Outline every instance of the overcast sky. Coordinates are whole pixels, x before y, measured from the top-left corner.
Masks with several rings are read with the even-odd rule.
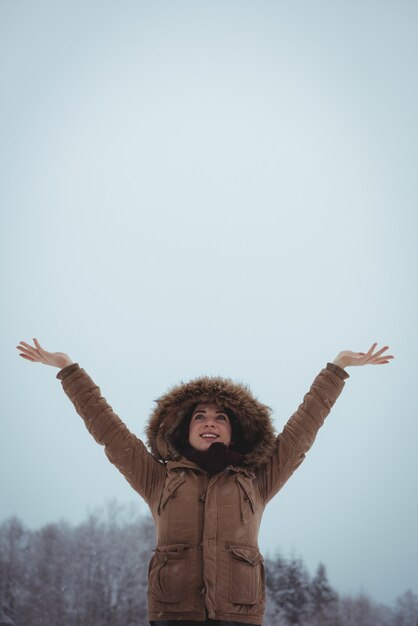
[[[47,351],[65,351],[89,373],[129,428],[142,438],[154,400],[170,386],[202,374],[227,376],[248,384],[258,398],[273,408],[278,432],[301,402],[317,373],[342,350],[366,351],[375,340],[396,356],[389,365],[348,368],[350,378],[304,463],[266,509],[259,540],[263,553],[299,554],[313,573],[319,561],[325,562],[331,583],[342,593],[368,592],[374,599],[389,603],[408,588],[418,592],[417,412],[416,408],[417,276],[418,4],[411,1],[208,0],[132,1],[2,1],[0,5],[0,168],[2,304],[1,311],[2,424],[0,442],[1,521],[14,513],[32,528],[61,519],[76,523],[111,497],[147,508],[89,435],[55,376],[59,370],[20,359],[15,346],[36,336]]]

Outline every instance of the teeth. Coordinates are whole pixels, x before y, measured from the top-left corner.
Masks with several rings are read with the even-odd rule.
[[[207,433],[206,434],[202,434],[201,437],[204,438],[217,438],[218,436],[213,434]]]

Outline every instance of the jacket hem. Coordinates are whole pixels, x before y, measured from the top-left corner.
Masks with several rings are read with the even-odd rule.
[[[207,619],[206,611],[202,612],[148,612],[148,621],[170,621],[168,620],[188,621],[205,622]],[[210,619],[214,619],[222,621],[231,621],[243,624],[257,624],[262,625],[264,614],[255,614],[247,615],[231,613],[219,612],[215,611]]]
[[[207,618],[206,612],[168,612],[157,611],[153,612],[148,612],[148,621],[160,621],[179,620],[183,621],[185,620],[190,621],[205,622]]]
[[[255,614],[247,615],[231,613],[219,612],[215,612],[215,619],[222,621],[230,621],[237,622],[243,624],[256,624],[261,626],[263,621],[264,614]]]

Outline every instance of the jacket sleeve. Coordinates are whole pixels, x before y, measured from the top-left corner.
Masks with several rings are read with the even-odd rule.
[[[165,466],[150,454],[141,440],[134,435],[114,412],[112,408],[101,394],[100,389],[76,362],[59,371],[56,378],[60,380],[64,391],[74,405],[77,412],[83,419],[88,430],[97,442],[105,447],[105,452],[110,461],[116,466],[130,484],[144,499],[149,505],[159,492],[165,475]]]
[[[276,437],[276,451],[266,465],[262,467],[259,478],[264,499],[266,503],[273,498],[303,461],[306,454],[314,442],[318,431],[343,389],[346,380],[349,376],[345,370],[332,363],[327,363],[326,367],[316,376],[309,391],[304,397],[302,403],[288,421],[281,434]]]

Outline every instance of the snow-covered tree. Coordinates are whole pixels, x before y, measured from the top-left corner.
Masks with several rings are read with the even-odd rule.
[[[309,577],[305,567],[300,559],[293,557],[288,562],[280,556],[275,556],[277,558],[266,560],[266,575],[268,588],[278,621],[289,626],[304,626],[309,615],[310,605]]]
[[[324,564],[320,563],[309,587],[311,599],[310,620],[312,626],[335,626],[338,622],[338,596],[331,586],[328,580]]]
[[[340,602],[340,608],[341,622],[343,626],[394,626],[394,620],[393,611],[388,607],[376,604],[363,593],[354,598],[348,597],[344,597]]]
[[[25,561],[30,535],[19,520],[15,516],[2,523],[0,527],[0,613],[3,623],[20,624],[21,622],[19,618],[20,608],[25,602],[26,588],[26,561]]]
[[[155,544],[155,530],[150,517],[140,517],[135,509],[120,506],[117,502],[111,502],[106,509],[94,512],[80,525],[73,527],[63,523],[49,524],[36,531],[27,530],[18,519],[12,518],[0,524],[0,626],[49,626],[61,624],[68,626],[148,626],[146,608],[148,564]],[[364,594],[357,597],[339,598],[328,581],[325,566],[321,563],[311,579],[301,559],[293,557],[289,559],[277,554],[265,560],[267,602],[264,626],[418,626],[418,595],[410,590],[399,597],[394,608],[376,604]]]
[[[280,595],[285,583],[285,569],[287,565],[285,560],[280,554],[276,554],[274,558],[265,558],[266,588],[266,613],[264,621],[268,626],[274,626],[282,623],[285,618],[280,602]]]
[[[396,600],[395,617],[395,626],[418,626],[418,595],[409,590]]]

